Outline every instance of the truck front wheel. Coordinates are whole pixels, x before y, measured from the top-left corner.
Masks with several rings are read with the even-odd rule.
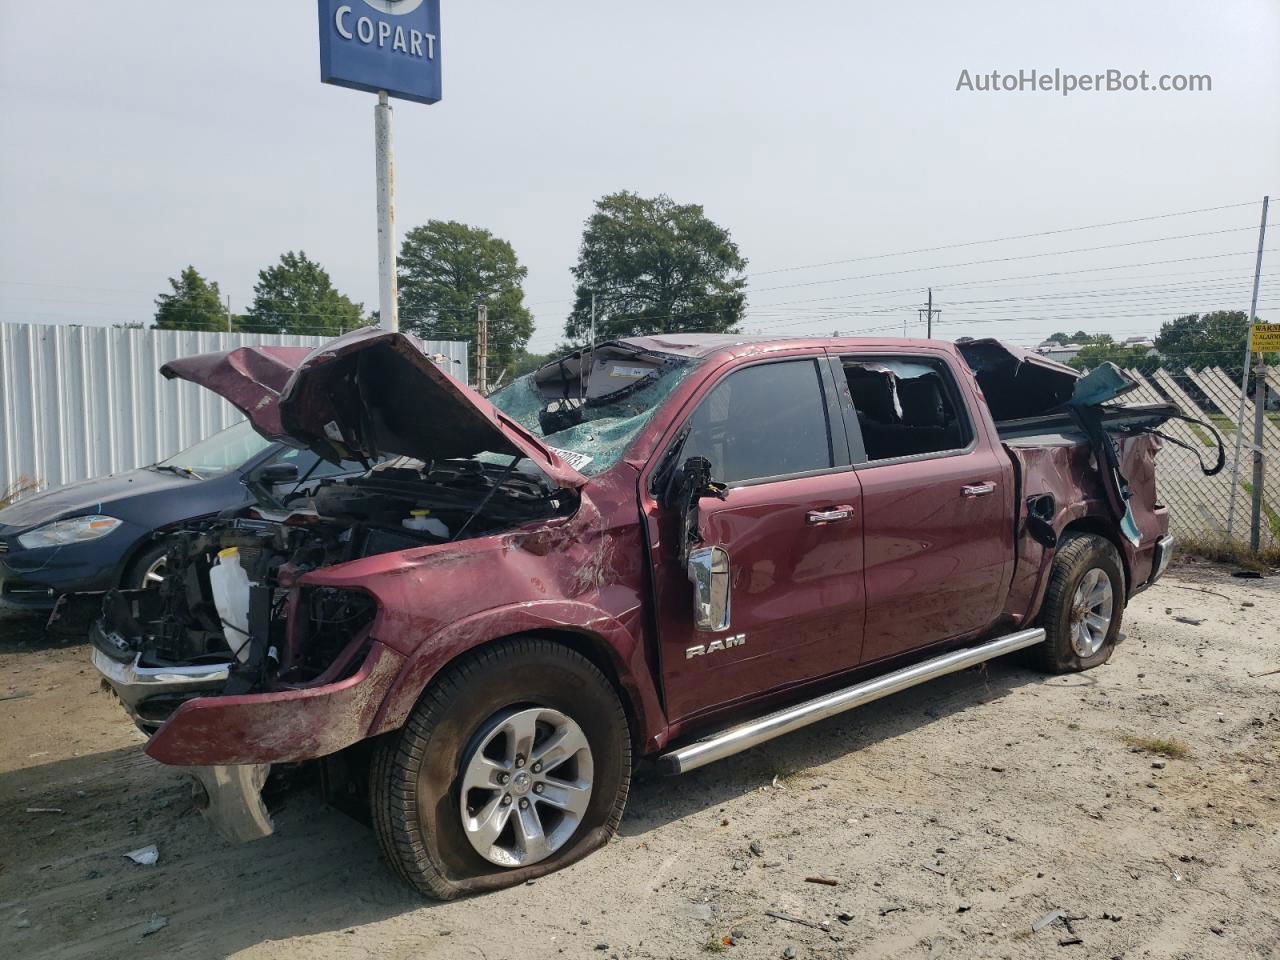
[[[1106,662],[1112,654],[1120,631],[1125,600],[1125,580],[1119,556],[1113,544],[1103,537],[1092,534],[1068,535],[1061,541],[1054,560],[1042,610],[1041,622],[1046,632],[1046,641],[1038,648],[1040,664],[1047,670],[1060,673],[1086,670]]]
[[[406,880],[427,896],[442,899],[514,885],[568,865],[605,844],[617,829],[628,793],[631,770],[631,740],[625,712],[611,684],[596,666],[569,648],[544,639],[516,638],[471,653],[449,668],[427,689],[403,728],[377,745],[370,774],[372,815],[383,855]]]

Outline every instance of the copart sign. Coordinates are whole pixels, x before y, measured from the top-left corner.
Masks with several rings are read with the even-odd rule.
[[[318,0],[322,82],[370,92],[386,91],[390,96],[425,103],[434,103],[441,99],[440,32],[439,0]]]

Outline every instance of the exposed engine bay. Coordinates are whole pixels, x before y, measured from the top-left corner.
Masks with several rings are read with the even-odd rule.
[[[139,727],[151,733],[184,701],[196,696],[231,695],[298,688],[339,681],[357,670],[363,658],[377,609],[373,596],[359,590],[306,585],[306,573],[380,554],[424,548],[492,534],[573,511],[577,500],[574,493],[557,488],[526,458],[483,454],[429,464],[403,457],[378,465],[360,477],[322,481],[309,492],[290,495],[226,516],[187,524],[163,534],[168,547],[159,588],[109,592],[101,600],[101,616],[88,631],[98,653],[129,672],[128,696],[116,686]],[[139,693],[138,677],[184,677],[183,683],[154,682],[154,692]]]

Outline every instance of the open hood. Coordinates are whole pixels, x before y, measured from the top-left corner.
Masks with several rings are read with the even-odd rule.
[[[163,376],[191,381],[216,392],[242,411],[262,436],[306,447],[332,462],[396,455],[427,461],[469,457],[482,452],[527,457],[558,485],[577,489],[586,482],[584,477],[478,394],[443,371],[429,359],[416,337],[365,327],[314,348],[246,347],[173,361],[160,368]]]

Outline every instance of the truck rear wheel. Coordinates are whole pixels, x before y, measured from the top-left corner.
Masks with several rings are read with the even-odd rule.
[[[1037,648],[1040,664],[1044,669],[1057,673],[1087,670],[1106,662],[1112,654],[1120,631],[1125,600],[1125,579],[1119,556],[1114,545],[1103,537],[1092,534],[1066,535],[1059,546],[1053,564],[1041,614],[1041,622],[1046,632],[1046,641]]]
[[[442,899],[514,885],[564,867],[604,845],[617,829],[628,794],[631,770],[631,739],[625,712],[611,684],[596,666],[569,648],[543,639],[515,638],[472,653],[450,667],[427,689],[403,728],[377,744],[370,773],[372,815],[383,855],[402,877],[427,896]]]

